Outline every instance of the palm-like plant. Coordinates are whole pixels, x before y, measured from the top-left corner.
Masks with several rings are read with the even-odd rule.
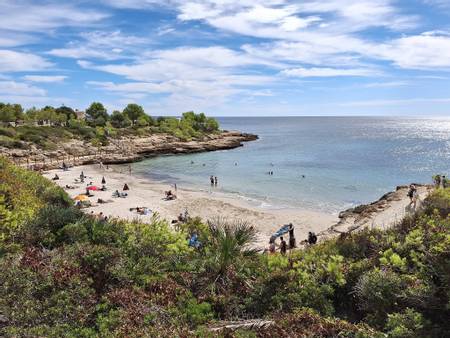
[[[257,254],[258,250],[250,246],[256,240],[256,232],[254,228],[246,222],[238,220],[230,223],[226,219],[218,218],[208,222],[210,230],[210,242],[207,249],[207,256],[209,264],[208,269],[214,279],[215,286],[223,287],[227,284],[235,279],[236,275],[240,273],[245,266],[246,262]]]

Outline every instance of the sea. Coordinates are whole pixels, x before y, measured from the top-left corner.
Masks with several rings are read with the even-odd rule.
[[[214,194],[223,194],[245,200],[255,206],[263,208],[300,208],[335,213],[353,206],[373,201],[397,186],[412,183],[431,183],[433,174],[450,174],[450,118],[358,117],[218,117],[222,129],[253,133],[259,135],[259,140],[245,143],[243,147],[230,150],[183,155],[172,155],[155,157],[132,165],[134,172],[158,181],[188,189],[207,191]],[[218,177],[218,188],[210,187],[210,175]]]

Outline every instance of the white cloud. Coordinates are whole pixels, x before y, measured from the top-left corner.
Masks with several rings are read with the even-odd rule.
[[[290,69],[282,70],[281,74],[291,77],[329,77],[352,76],[376,76],[381,75],[379,71],[361,68],[361,69],[325,68],[294,68]]]
[[[12,72],[31,71],[35,71],[44,70],[52,66],[53,64],[41,57],[37,55],[29,53],[25,53],[8,50],[0,50],[0,72]]]
[[[114,60],[129,57],[129,52],[133,51],[138,46],[143,45],[149,42],[148,39],[131,35],[127,35],[123,34],[119,31],[114,31],[110,32],[104,31],[94,31],[90,32],[80,33],[81,41],[71,41],[63,48],[56,48],[47,52],[47,54],[60,57],[80,59],[81,58],[93,58],[109,60]],[[124,46],[126,49],[127,54],[124,53]]]
[[[397,87],[411,85],[411,83],[406,81],[390,81],[386,82],[376,82],[368,83],[363,85],[364,88],[384,88]]]
[[[393,62],[398,66],[402,68],[425,69],[446,69],[450,70],[450,35],[437,32],[427,32],[420,35],[407,36],[397,39],[391,41],[381,45],[372,47],[370,53],[377,57],[389,60]]]
[[[32,82],[49,83],[58,83],[63,82],[66,78],[67,80],[67,76],[55,75],[56,76],[48,75],[27,75],[23,77],[24,80]]]
[[[30,86],[29,84],[12,81],[0,81],[0,96],[10,95],[19,96],[42,96],[46,95],[46,91],[43,89],[34,86]]]
[[[197,104],[203,107],[227,101],[232,96],[239,93],[245,94],[249,88],[259,87],[274,81],[274,77],[260,74],[250,70],[253,65],[266,64],[265,60],[247,56],[243,53],[220,47],[199,48],[185,47],[172,50],[162,50],[154,51],[144,54],[137,62],[129,64],[118,64],[96,65],[89,62],[79,62],[80,66],[85,68],[99,70],[123,76],[134,82],[119,83],[91,81],[87,83],[89,86],[127,98],[135,98],[159,94],[165,97],[164,102],[171,107],[180,106],[183,101],[192,108],[197,107],[191,105]]]
[[[0,47],[14,47],[24,45],[33,42],[35,39],[28,35],[12,33],[8,31],[4,31],[0,30]]]
[[[107,17],[108,14],[96,10],[84,8],[82,9],[70,4],[55,3],[47,2],[39,4],[28,0],[4,0],[0,2],[0,29],[11,31],[30,32],[34,33],[39,32],[46,33],[50,30],[61,27],[76,26],[83,27],[99,21]]]

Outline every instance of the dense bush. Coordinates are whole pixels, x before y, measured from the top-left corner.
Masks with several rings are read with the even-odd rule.
[[[167,222],[156,217],[148,224],[112,219],[107,222],[97,220],[75,209],[64,191],[39,175],[16,167],[4,159],[0,159],[0,312],[0,336],[13,337],[147,337],[159,336],[302,337],[399,337],[446,337],[450,329],[450,219],[448,215],[450,200],[449,190],[438,190],[426,199],[424,210],[390,230],[366,230],[326,241],[303,250],[291,252],[289,256],[257,254],[249,245],[254,239],[255,231],[249,224],[219,220],[205,223],[198,219],[191,219],[174,232]],[[217,335],[208,331],[208,325],[220,325],[219,320],[234,320],[262,318],[275,322],[266,327],[233,331],[222,330]],[[199,248],[188,247],[187,237],[196,232],[201,244]]]
[[[95,101],[86,109],[86,119],[78,119],[76,113],[72,108],[64,106],[57,108],[47,106],[41,109],[31,108],[24,115],[19,105],[10,105],[0,104],[0,116],[3,111],[6,115],[0,117],[0,121],[8,122],[8,127],[0,127],[0,147],[11,149],[29,149],[31,144],[41,149],[48,150],[56,150],[58,143],[66,142],[72,139],[79,139],[90,142],[95,146],[104,146],[109,144],[111,138],[119,138],[123,136],[148,136],[154,133],[167,133],[185,141],[203,137],[209,134],[216,133],[219,129],[219,124],[215,119],[206,117],[203,113],[197,114],[192,112],[184,113],[180,119],[173,117],[159,118],[155,121],[151,116],[147,115],[142,107],[136,104],[128,104],[122,112],[114,111],[109,116],[103,104]],[[20,120],[19,124],[15,126],[16,120]]]

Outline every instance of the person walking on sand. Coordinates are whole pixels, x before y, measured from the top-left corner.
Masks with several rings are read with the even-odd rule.
[[[280,237],[280,252],[282,255],[286,255],[287,249],[287,244],[283,237]]]
[[[132,169],[130,163],[128,166],[129,175],[133,174],[132,173]]]
[[[296,247],[296,242],[294,232],[294,225],[291,223],[289,223],[289,248],[292,249]]]
[[[407,195],[408,196],[410,200],[409,207],[414,203],[415,206],[415,200],[416,188],[414,184],[410,184],[409,189]]]

